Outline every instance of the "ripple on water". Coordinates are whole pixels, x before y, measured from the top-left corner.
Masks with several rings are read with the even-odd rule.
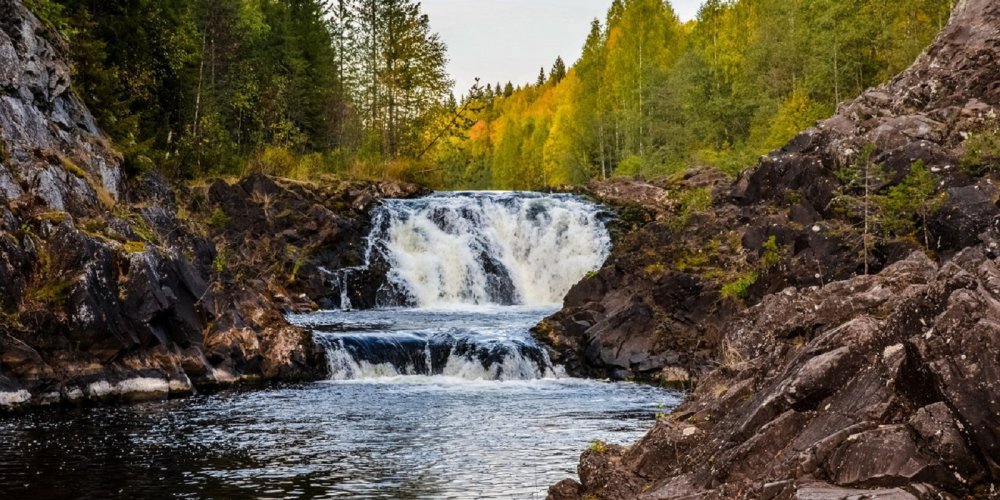
[[[632,442],[652,426],[655,413],[680,401],[678,394],[647,386],[564,379],[516,382],[473,382],[427,378],[405,382],[325,383],[277,387],[257,392],[231,391],[179,400],[130,406],[38,411],[0,421],[0,491],[23,497],[65,496],[213,496],[397,498],[543,498],[547,486],[574,474],[579,454],[595,438],[621,443]]]
[[[397,376],[372,379],[279,386],[257,391],[230,390],[183,399],[126,406],[44,410],[0,418],[0,491],[8,498],[91,497],[159,498],[163,497],[362,498],[544,498],[548,486],[574,474],[580,452],[596,439],[622,444],[635,441],[653,425],[655,414],[678,404],[681,394],[650,386],[559,378],[498,381],[439,376]],[[482,341],[529,340],[528,328],[553,309],[526,308],[480,309],[462,311],[380,311],[360,313],[326,313],[292,320],[312,325],[376,325],[384,335],[410,335],[413,331],[436,332],[472,327]],[[360,331],[339,327],[336,334]]]

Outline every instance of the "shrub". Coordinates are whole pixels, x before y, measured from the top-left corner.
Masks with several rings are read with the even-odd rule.
[[[600,440],[596,440],[589,446],[588,450],[593,453],[604,454],[608,452],[610,448],[604,441]]]
[[[965,153],[960,162],[963,170],[972,175],[979,176],[996,169],[1000,160],[1000,131],[987,131],[969,135],[964,143]]]

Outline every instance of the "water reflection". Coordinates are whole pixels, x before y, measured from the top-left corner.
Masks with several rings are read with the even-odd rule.
[[[430,379],[405,383],[323,383],[278,387],[256,392],[232,391],[180,400],[123,407],[47,410],[0,419],[0,490],[7,498],[126,497],[395,498],[543,498],[548,485],[574,474],[579,453],[595,438],[618,442],[632,442],[651,426],[659,403],[676,404],[678,395],[649,387],[574,380],[545,380],[525,382],[476,382]]]

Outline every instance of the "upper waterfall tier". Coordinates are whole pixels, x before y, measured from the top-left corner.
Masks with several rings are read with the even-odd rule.
[[[407,305],[422,307],[470,304],[539,305],[560,303],[569,289],[588,272],[599,268],[610,252],[611,242],[605,225],[606,213],[599,206],[575,196],[526,193],[471,192],[467,193],[440,193],[417,200],[388,200],[375,212],[367,257],[369,263],[381,260],[388,272],[386,285],[392,289],[389,295],[399,297]]]

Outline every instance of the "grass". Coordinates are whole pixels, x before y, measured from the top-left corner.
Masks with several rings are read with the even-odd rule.
[[[146,251],[146,243],[141,241],[129,241],[124,244],[124,248],[127,253],[132,254],[137,253],[141,253]]]
[[[42,213],[37,216],[38,220],[41,221],[48,222],[54,225],[58,225],[63,223],[68,217],[68,215],[66,212],[56,211],[51,212],[46,212]]]
[[[90,175],[69,158],[63,155],[59,155],[58,158],[63,168],[68,172],[75,176],[83,179],[87,179]]]
[[[98,201],[106,209],[111,210],[117,203],[103,185],[95,180],[93,176],[80,167],[72,160],[64,155],[59,154],[57,157],[64,170],[77,177],[85,180],[94,192]]]
[[[222,209],[217,207],[206,222],[207,225],[215,229],[221,229],[225,227],[231,219]]]

